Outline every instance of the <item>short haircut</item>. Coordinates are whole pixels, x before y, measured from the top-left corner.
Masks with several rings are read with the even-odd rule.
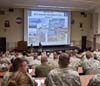
[[[48,60],[47,56],[42,56],[41,59],[41,64],[43,62],[47,62]]]
[[[64,65],[68,65],[70,62],[70,56],[68,54],[64,53],[62,53],[59,57],[59,64],[63,66]]]
[[[86,54],[86,58],[89,59],[94,55],[89,51],[87,51]]]
[[[13,63],[12,67],[15,68],[13,70],[14,72],[18,70],[18,69],[21,64],[21,63],[26,62],[28,63],[28,61],[24,59],[20,58],[16,58]]]

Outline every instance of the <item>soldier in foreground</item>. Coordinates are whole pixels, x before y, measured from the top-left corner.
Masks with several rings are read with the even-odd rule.
[[[89,82],[88,86],[100,86],[100,74],[98,74],[94,76]]]
[[[41,64],[37,66],[36,65],[35,71],[36,77],[47,77],[48,73],[54,68],[52,66],[48,65],[48,59],[47,58],[49,57],[45,56],[42,56],[41,59]]]
[[[58,65],[59,63],[59,68],[57,68],[51,71],[48,76],[45,82],[46,86],[81,86],[80,78],[78,72],[72,70],[68,68],[68,66],[70,62],[70,58],[68,54],[63,53],[63,55],[62,53],[59,57]]]

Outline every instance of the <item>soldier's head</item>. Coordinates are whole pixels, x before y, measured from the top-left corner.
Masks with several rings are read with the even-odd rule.
[[[88,59],[93,58],[93,56],[92,52],[88,51],[86,53],[86,58]]]
[[[13,69],[14,67],[13,71],[15,72],[18,71],[27,72],[28,66],[28,61],[22,58],[16,58],[13,63]]]
[[[41,63],[43,64],[47,64],[48,60],[47,56],[45,55],[44,54],[41,58]]]
[[[36,52],[34,52],[34,59],[38,59],[38,53]]]
[[[58,55],[57,52],[55,52],[53,53],[54,59],[58,59]]]
[[[77,53],[76,50],[73,50],[71,53],[72,58],[74,55],[75,57]]]
[[[68,54],[64,53],[62,53],[59,57],[59,61],[58,62],[59,66],[63,68],[68,66],[70,62],[70,56]]]

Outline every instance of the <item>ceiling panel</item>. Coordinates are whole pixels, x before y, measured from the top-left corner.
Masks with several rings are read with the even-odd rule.
[[[100,0],[0,0],[0,7],[16,7],[20,8],[21,7],[22,8],[35,7],[41,6],[44,7],[42,6],[47,7],[45,6],[52,7],[59,7],[57,8],[61,7],[70,8],[81,9],[85,9],[90,10],[91,9],[98,8],[100,5]]]

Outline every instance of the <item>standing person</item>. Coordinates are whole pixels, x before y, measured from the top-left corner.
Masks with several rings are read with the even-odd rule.
[[[32,81],[32,77],[27,73],[28,68],[28,64],[27,61],[21,58],[16,58],[14,62],[14,72],[13,73],[8,80],[7,85],[8,86],[37,86],[37,84],[33,79]]]
[[[81,86],[80,78],[78,72],[72,70],[68,68],[68,66],[70,62],[70,58],[68,54],[62,53],[59,57],[59,62],[58,60],[59,66],[60,67],[53,70],[52,69],[48,76],[45,82],[46,86]]]

